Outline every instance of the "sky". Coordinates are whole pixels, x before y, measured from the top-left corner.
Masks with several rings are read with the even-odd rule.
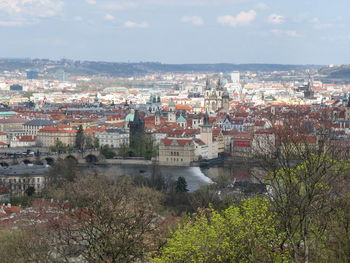
[[[266,63],[289,64],[350,64],[350,0],[164,0],[0,0],[0,57],[65,59],[123,62],[138,62],[143,61],[169,63]]]

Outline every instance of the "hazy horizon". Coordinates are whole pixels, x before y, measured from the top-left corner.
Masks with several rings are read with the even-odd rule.
[[[218,63],[251,64],[324,65],[335,64],[346,64],[350,62],[348,47],[350,43],[350,19],[347,13],[350,8],[349,0],[336,0],[331,3],[326,0],[290,1],[268,0],[142,0],[77,0],[73,1],[63,0],[2,0],[0,4],[0,32],[3,36],[1,46],[0,56],[22,58],[30,57],[47,58],[58,60],[62,58],[89,61],[123,62],[156,61],[166,64],[214,64]]]

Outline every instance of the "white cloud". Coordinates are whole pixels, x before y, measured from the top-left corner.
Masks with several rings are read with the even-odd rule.
[[[320,19],[316,17],[315,17],[310,20],[310,21],[313,25],[313,28],[317,30],[321,30],[329,28],[333,26],[333,24],[327,23],[322,23]]]
[[[131,8],[135,8],[139,6],[138,5],[136,2],[124,1],[126,2],[112,3],[104,4],[102,7],[106,9],[115,10],[123,10]]]
[[[0,24],[0,26],[19,26],[29,24],[33,24],[39,22],[40,18],[56,16],[61,12],[64,4],[62,0],[0,0],[0,14],[4,19]]]
[[[275,35],[281,36],[285,35],[283,36],[295,37],[299,37],[299,33],[298,35],[297,31],[293,30],[284,30],[275,29],[271,30],[271,33]]]
[[[246,12],[243,11],[238,14],[239,15],[233,16],[228,16],[230,15],[224,16],[219,16],[217,20],[220,24],[232,27],[240,26],[244,26],[248,25],[253,21],[255,20],[256,16],[256,12],[255,10],[251,10]]]
[[[93,5],[95,5],[96,4],[96,0],[86,0],[87,3]]]
[[[0,0],[0,11],[12,16],[20,16],[43,17],[47,17],[57,15],[61,11],[64,4],[62,0]]]
[[[268,18],[268,22],[274,24],[281,24],[285,22],[285,20],[284,16],[277,14],[271,14]]]
[[[256,6],[257,9],[265,10],[269,9],[269,6],[265,3],[258,3]]]
[[[204,24],[203,18],[199,16],[184,16],[179,20],[183,23],[191,23],[196,26],[200,26]]]
[[[150,25],[146,22],[137,23],[132,21],[128,21],[124,22],[124,27],[129,28],[148,28],[149,26]]]
[[[0,27],[9,27],[22,26],[24,24],[23,21],[19,21],[20,20],[16,21],[0,21]]]
[[[76,21],[81,21],[84,19],[80,16],[75,16],[74,19]]]
[[[104,20],[109,21],[115,21],[115,17],[114,16],[110,14],[107,14],[104,16]]]

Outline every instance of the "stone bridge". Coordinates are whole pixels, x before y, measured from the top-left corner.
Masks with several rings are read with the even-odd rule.
[[[23,162],[27,164],[30,163],[46,163],[50,165],[54,164],[56,160],[63,159],[61,160],[68,159],[72,160],[80,164],[94,164],[103,162],[106,158],[98,151],[85,151],[83,152],[72,152],[52,154],[42,154],[38,156],[15,157],[10,158],[6,158],[0,159],[0,165],[7,166]]]

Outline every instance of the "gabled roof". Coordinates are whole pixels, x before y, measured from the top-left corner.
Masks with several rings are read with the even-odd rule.
[[[186,120],[181,114],[180,116],[177,120],[177,122],[186,122]]]
[[[53,121],[49,120],[38,119],[34,119],[34,120],[29,121],[24,124],[24,125],[29,126],[52,126],[56,124]]]

